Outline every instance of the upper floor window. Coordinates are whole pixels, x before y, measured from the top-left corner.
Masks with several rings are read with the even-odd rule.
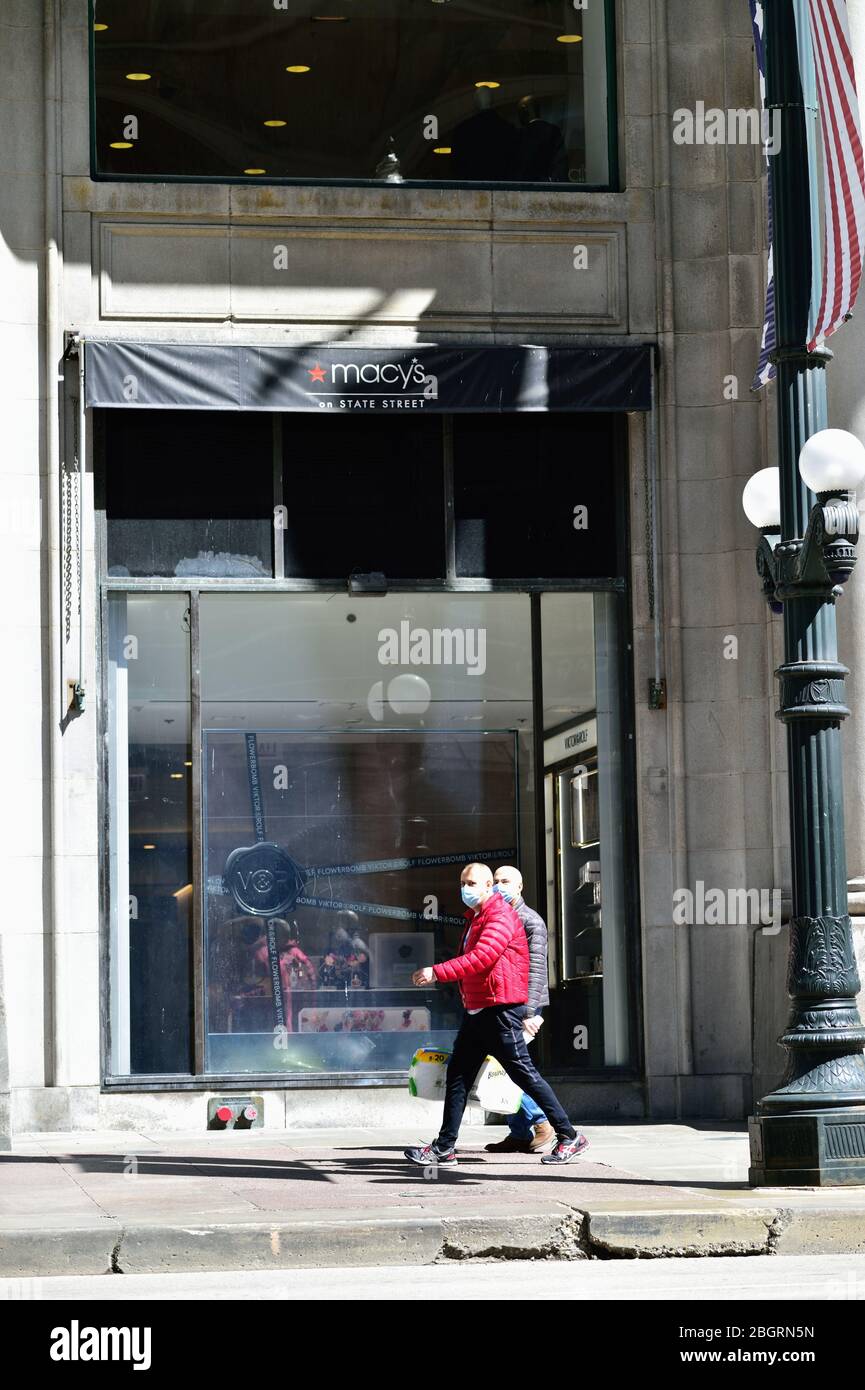
[[[614,184],[612,40],[612,0],[380,0],[135,0],[92,0],[94,112],[92,166],[96,178],[215,180],[219,181],[559,185],[604,188]]]

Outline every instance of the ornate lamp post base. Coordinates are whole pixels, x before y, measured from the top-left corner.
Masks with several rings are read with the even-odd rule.
[[[851,920],[847,914],[816,918],[798,917],[791,922],[789,988],[792,999],[791,1021],[779,1042],[789,1050],[785,1077],[780,1086],[759,1103],[756,1116],[749,1121],[752,1163],[748,1180],[755,1186],[840,1186],[865,1184],[865,1032],[855,1002],[860,983],[854,954]]]
[[[789,988],[792,999],[791,1020],[780,1042],[788,1051],[787,1071],[781,1085],[758,1104],[756,1116],[749,1121],[752,1163],[748,1179],[754,1186],[835,1186],[865,1184],[865,1031],[856,1006],[859,978],[854,954],[851,920],[847,914],[814,918],[798,917],[791,922]]]
[[[865,1184],[865,1105],[851,1109],[846,1104],[836,1118],[825,1111],[778,1115],[759,1115],[748,1120],[752,1161],[749,1171],[749,1185],[767,1187],[794,1186],[828,1187]]]

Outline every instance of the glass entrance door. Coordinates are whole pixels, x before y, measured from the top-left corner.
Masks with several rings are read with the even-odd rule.
[[[623,737],[621,714],[622,689],[617,598],[606,595],[544,595],[541,600],[543,643],[545,831],[549,927],[555,946],[549,1061],[550,1067],[594,1071],[628,1064],[631,1058],[632,1012],[627,942],[629,908],[624,883],[628,826],[622,787]]]
[[[559,881],[559,908],[561,927],[563,982],[602,977],[601,906],[601,879],[599,853],[598,789],[597,759],[597,755],[556,774],[556,808]]]

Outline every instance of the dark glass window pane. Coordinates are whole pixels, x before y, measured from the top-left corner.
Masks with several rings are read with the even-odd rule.
[[[200,176],[218,179],[302,179],[549,182],[605,185],[609,181],[606,5],[596,0],[582,10],[558,0],[509,0],[495,7],[472,0],[344,0],[323,17],[316,4],[287,0],[281,9],[267,0],[99,0],[95,7],[96,174],[109,177]]]
[[[322,414],[311,416],[292,414],[283,416],[285,576],[307,578],[346,578],[353,573],[384,572],[388,578],[441,578],[445,571],[443,449],[443,417]]]
[[[265,414],[133,410],[105,412],[105,491],[109,575],[118,576],[166,576],[251,577],[272,575],[273,483],[272,416]]]
[[[613,417],[603,415],[549,414],[526,413],[503,416],[454,416],[454,446],[456,565],[458,577],[578,579],[613,577],[623,570],[617,542],[617,485]]]

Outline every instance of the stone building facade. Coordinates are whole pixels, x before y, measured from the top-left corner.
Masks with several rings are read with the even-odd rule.
[[[583,1077],[550,1067],[574,1117],[741,1120],[778,1077],[782,1059],[774,1041],[784,1024],[786,928],[674,921],[677,888],[786,889],[789,877],[783,730],[773,716],[781,630],[765,609],[753,571],[755,537],[740,508],[744,481],[773,457],[772,394],[750,394],[760,339],[765,268],[764,165],[757,145],[677,145],[673,115],[684,107],[753,108],[759,100],[746,0],[620,0],[615,4],[618,190],[97,181],[91,177],[88,53],[91,21],[86,0],[5,0],[0,18],[4,176],[0,184],[3,457],[0,478],[4,535],[0,612],[6,679],[2,856],[8,905],[0,923],[0,1099],[7,1133],[49,1129],[192,1128],[206,1123],[205,1099],[245,1087],[197,1079],[106,1084],[106,1034],[112,1015],[103,757],[106,728],[92,412],[87,411],[82,522],[83,711],[71,706],[70,683],[78,679],[77,521],[74,513],[77,365],[69,340],[292,348],[337,344],[404,351],[414,346],[592,348],[657,346],[656,409],[626,414],[629,630],[625,637],[633,703],[626,730],[636,833],[633,1045],[629,1068]],[[381,1084],[249,1084],[264,1100],[265,1123],[280,1126],[404,1123],[417,1115],[403,1085],[390,1076]],[[849,798],[850,879],[865,880],[861,716],[862,600],[855,580],[842,608],[842,658],[854,669]],[[863,430],[855,326],[840,335],[831,380],[833,423]],[[261,244],[290,247],[290,280],[262,273]],[[590,248],[589,271],[575,274],[574,247]],[[660,676],[667,698],[652,701],[649,685]],[[865,2],[850,6],[861,39]]]

